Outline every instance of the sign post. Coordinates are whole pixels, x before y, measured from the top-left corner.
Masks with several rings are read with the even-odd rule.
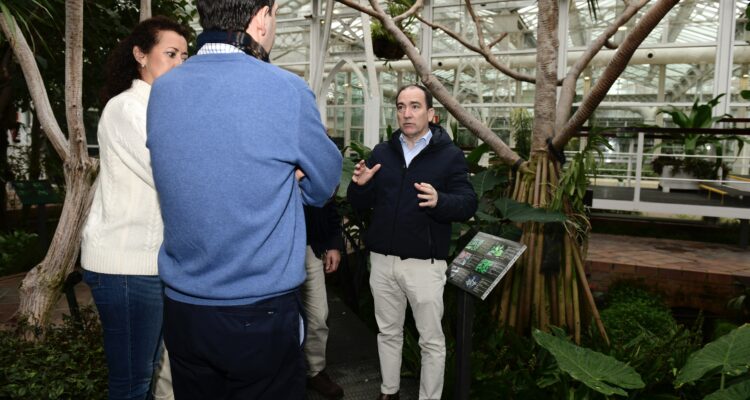
[[[459,400],[465,400],[469,399],[471,379],[471,370],[470,359],[472,343],[475,302],[474,297],[485,299],[526,249],[525,245],[481,232],[479,232],[453,261],[449,267],[448,280],[460,289],[457,296],[456,363],[456,382],[454,388],[454,399]]]

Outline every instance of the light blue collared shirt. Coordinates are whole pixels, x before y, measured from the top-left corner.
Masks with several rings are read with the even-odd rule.
[[[433,135],[429,129],[428,132],[421,138],[417,140],[413,148],[411,149],[408,148],[407,142],[403,134],[400,135],[399,139],[401,143],[402,149],[404,156],[406,167],[408,167],[413,159],[428,145]]]

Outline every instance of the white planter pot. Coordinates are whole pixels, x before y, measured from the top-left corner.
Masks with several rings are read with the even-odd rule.
[[[699,190],[699,183],[696,181],[687,181],[681,179],[690,179],[695,180],[696,178],[691,174],[681,171],[677,172],[676,174],[672,174],[673,166],[669,165],[663,167],[660,181],[660,185],[663,192],[668,193],[673,189],[678,190]]]

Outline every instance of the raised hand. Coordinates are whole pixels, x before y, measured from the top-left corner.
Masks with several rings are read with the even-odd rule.
[[[374,175],[381,167],[381,164],[377,164],[371,168],[368,168],[363,159],[360,162],[356,164],[352,177],[352,182],[356,183],[357,185],[362,186],[366,184]]]
[[[437,205],[438,197],[438,191],[431,185],[427,183],[415,183],[414,186],[420,193],[416,196],[423,201],[419,203],[419,207],[428,207],[433,208]]]

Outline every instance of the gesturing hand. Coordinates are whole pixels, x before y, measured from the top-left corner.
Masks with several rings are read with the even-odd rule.
[[[377,164],[371,168],[368,168],[363,159],[360,162],[356,164],[352,177],[352,182],[356,183],[357,185],[362,186],[366,184],[374,175],[381,167],[381,164]]]
[[[425,200],[421,202],[419,204],[420,207],[428,207],[433,208],[437,205],[438,197],[438,191],[431,185],[427,183],[415,183],[414,186],[420,193],[416,196],[420,199]]]

